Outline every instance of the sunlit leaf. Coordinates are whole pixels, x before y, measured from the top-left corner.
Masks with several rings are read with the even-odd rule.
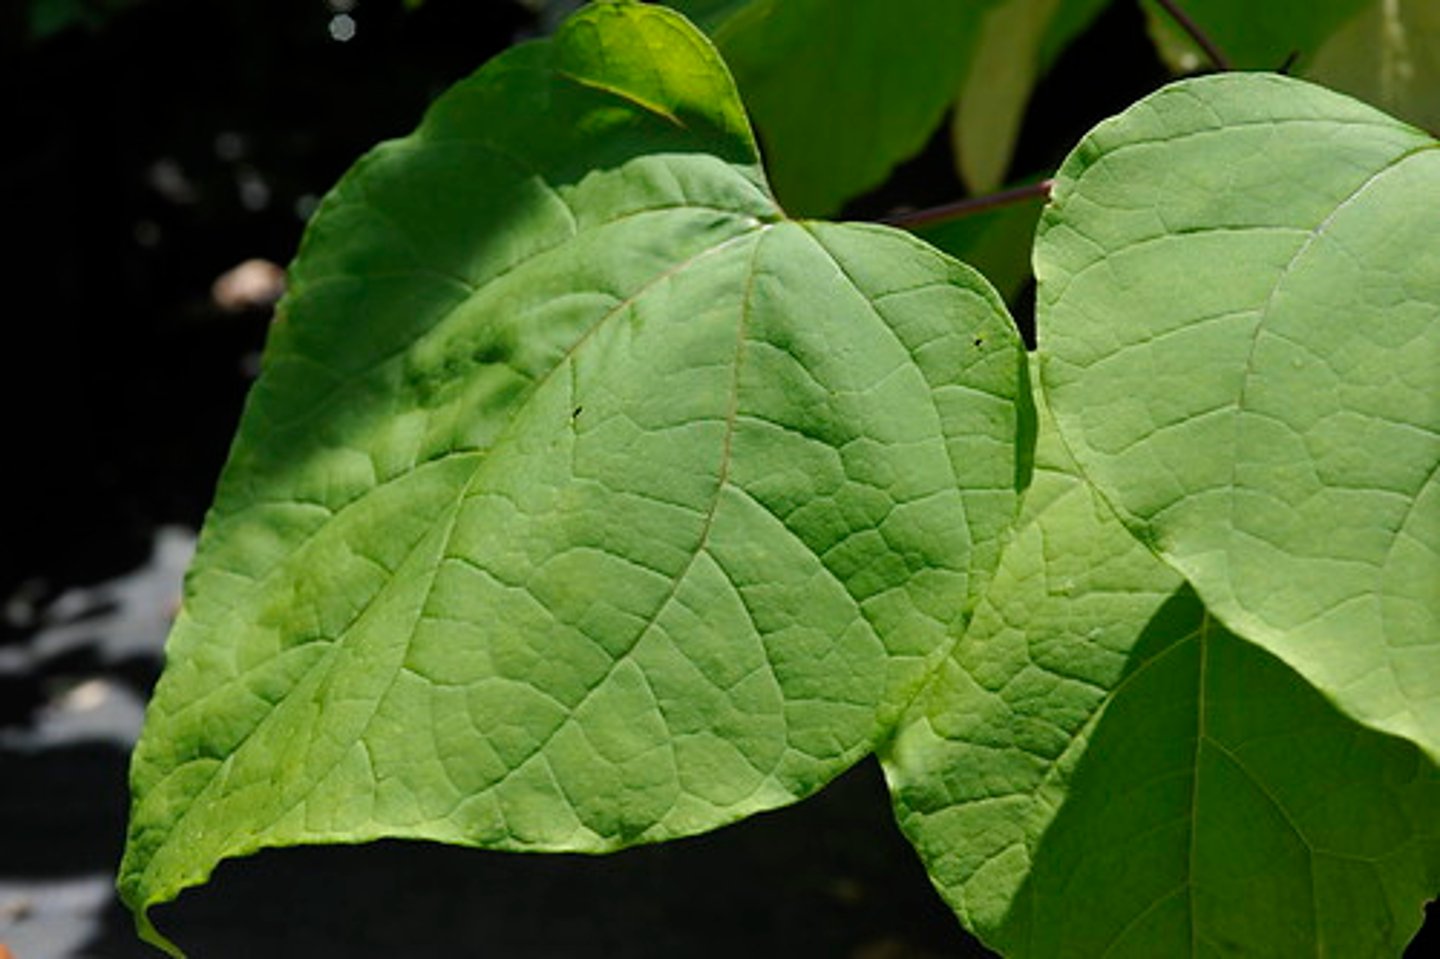
[[[741,103],[714,49],[680,17],[662,8],[618,3],[589,6],[550,39],[516,47],[440,98],[416,133],[364,156],[323,203],[309,230],[202,538],[132,770],[134,801],[120,889],[147,929],[146,909],[205,879],[219,860],[270,846],[408,837],[501,849],[600,851],[702,831],[811,793],[873,748],[953,640],[993,565],[1015,509],[1023,352],[998,296],[973,272],[899,230],[785,221],[769,195]]]
[[[1209,77],[1170,86],[1095,129],[1063,165],[1037,237],[1038,323],[1046,390],[1067,445],[1128,526],[1191,581],[1208,608],[1231,630],[1276,654],[1353,716],[1440,755],[1440,425],[1440,143],[1349,98],[1285,77],[1254,74]]]
[[[966,924],[1005,956],[1396,955],[1421,924],[1424,903],[1440,885],[1440,771],[1414,744],[1366,729],[1342,714],[1286,665],[1220,627],[1179,577],[1131,536],[1075,468],[1042,408],[1034,477],[1019,526],[969,629],[883,755],[899,822],[920,853],[936,886]]]

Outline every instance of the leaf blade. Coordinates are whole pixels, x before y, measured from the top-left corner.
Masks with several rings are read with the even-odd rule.
[[[1021,347],[997,296],[979,276],[896,230],[784,222],[769,195],[743,111],[716,53],[675,14],[636,4],[597,4],[553,38],[513,49],[438,101],[415,135],[366,156],[324,202],[292,271],[292,284],[204,533],[131,775],[134,803],[120,887],[145,933],[159,942],[145,910],[204,880],[219,860],[274,845],[408,837],[506,849],[603,851],[703,830],[811,793],[871,748],[940,654],[992,566],[1013,509]]]
[[[1436,349],[1440,270],[1427,254],[1426,221],[1415,199],[1431,194],[1440,164],[1433,140],[1353,101],[1284,77],[1214,77],[1173,85],[1099,129],[1068,160],[1037,245],[1045,383],[1066,441],[1133,530],[1182,572],[1229,628],[1281,656],[1360,719],[1415,741],[1434,755],[1440,748],[1440,695],[1434,550],[1435,507],[1436,409],[1424,388]],[[1095,233],[1096,204],[1118,204],[1123,212]]]
[[[1176,573],[1139,544],[1079,472],[1042,403],[1035,475],[1014,535],[966,633],[881,754],[901,828],[914,844],[938,889],[969,928],[1004,955],[1195,955],[1215,950],[1294,955],[1331,949],[1355,955],[1398,953],[1418,928],[1440,876],[1440,847],[1429,810],[1440,798],[1440,770],[1413,743],[1366,729],[1339,711],[1292,669],[1218,625]]]

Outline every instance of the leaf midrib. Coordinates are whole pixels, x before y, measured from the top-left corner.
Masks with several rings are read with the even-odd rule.
[[[675,599],[699,556],[706,551],[721,497],[727,485],[732,457],[732,446],[738,411],[740,376],[759,251],[768,230],[762,227],[756,235],[746,274],[746,286],[741,298],[732,375],[729,392],[718,472],[714,490],[704,514],[698,540],[681,569],[673,576],[670,587],[626,648],[614,655],[605,671],[574,704],[567,707],[564,717],[532,749],[529,756],[488,788],[493,789],[515,774],[531,760],[542,755],[554,738],[575,721],[576,715],[589,699],[610,680]],[[679,272],[695,260],[698,256],[648,283],[646,289]],[[706,252],[713,253],[739,239],[750,238],[747,234],[726,241]],[[655,711],[663,717],[665,711],[656,699]],[[441,554],[449,553],[449,536]],[[600,321],[620,312],[618,307]],[[477,468],[471,484],[483,471]],[[568,354],[556,368],[570,361]],[[468,488],[461,498],[462,503],[468,495]],[[654,694],[647,677],[647,688]],[[644,294],[642,289],[632,300]]]

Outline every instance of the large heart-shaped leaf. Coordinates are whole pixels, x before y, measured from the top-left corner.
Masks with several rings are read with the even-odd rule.
[[[1338,711],[1292,670],[1211,619],[1180,576],[1142,547],[1078,473],[1042,409],[1034,478],[1019,526],[968,630],[883,754],[899,820],[941,892],[968,926],[1006,956],[1384,955],[1398,953],[1420,925],[1424,903],[1440,885],[1440,770],[1412,743],[1366,729]]]
[[[145,909],[204,879],[219,859],[274,845],[411,837],[506,849],[599,851],[701,831],[812,792],[872,748],[952,641],[994,562],[1014,512],[1023,353],[998,297],[978,275],[897,230],[784,221],[768,194],[744,113],[718,55],[682,18],[661,8],[610,2],[585,9],[553,37],[511,50],[439,100],[416,133],[365,156],[325,201],[307,235],[200,545],[132,772],[134,803],[120,889],[145,924]]]
[[[1044,380],[1061,431],[1077,459],[1130,527],[1193,583],[1205,603],[1230,629],[1279,655],[1350,713],[1440,755],[1440,392],[1440,143],[1370,108],[1308,84],[1275,75],[1225,75],[1175,84],[1095,129],[1064,164],[1037,237],[1038,321]]]

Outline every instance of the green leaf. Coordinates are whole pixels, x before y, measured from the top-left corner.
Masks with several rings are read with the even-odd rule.
[[[1131,529],[1190,580],[1206,605],[1228,628],[1281,657],[1351,715],[1440,755],[1440,484],[1440,409],[1435,388],[1440,346],[1440,150],[1433,139],[1355,101],[1296,80],[1270,75],[1225,75],[1174,84],[1093,130],[1063,165],[1037,237],[1038,323],[1046,391],[1069,449]]]
[[[619,3],[588,6],[550,39],[516,47],[440,98],[415,134],[364,156],[323,203],[307,234],[199,548],[132,770],[133,808],[119,887],[150,937],[146,909],[205,879],[219,860],[269,846],[409,837],[502,849],[600,851],[702,831],[811,793],[872,749],[954,639],[995,561],[1015,509],[1023,353],[998,297],[978,275],[898,230],[784,221],[768,194],[744,112],[718,55],[681,17],[660,8]]]
[[[853,0],[842,4],[824,0],[671,0],[671,5],[694,15],[705,25],[730,66],[765,140],[771,175],[782,203],[792,214],[823,215],[833,213],[846,200],[882,183],[897,163],[919,152],[938,125],[966,76],[979,39],[983,14],[1002,0]]]
[[[951,132],[959,172],[972,193],[993,192],[1005,181],[1023,118],[1033,87],[1063,48],[1088,26],[1110,0],[1008,0],[986,14],[970,69],[959,90]]]
[[[1387,0],[1372,4],[1330,37],[1318,53],[1306,74],[1316,81],[1355,96],[1434,133],[1440,132],[1440,6],[1431,0]]]
[[[883,757],[899,820],[940,891],[968,927],[1006,956],[1191,956],[1215,951],[1251,955],[1396,955],[1421,924],[1424,903],[1440,884],[1440,771],[1411,743],[1366,729],[1336,710],[1291,669],[1220,627],[1176,574],[1134,539],[1078,473],[1042,407],[1034,476],[1017,530],[967,632],[920,698]]]

